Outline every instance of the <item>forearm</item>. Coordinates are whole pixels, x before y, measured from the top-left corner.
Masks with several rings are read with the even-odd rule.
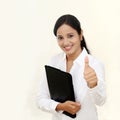
[[[58,102],[55,101],[50,98],[49,90],[48,87],[46,78],[45,73],[44,73],[38,87],[38,90],[36,98],[37,105],[40,109],[51,112],[56,112],[56,110],[55,110],[58,103]]]
[[[97,80],[97,84],[94,88],[90,89],[89,90],[90,96],[91,94],[91,99],[93,99],[93,101],[96,105],[100,105],[99,106],[104,104],[106,99],[106,95],[105,82],[105,74],[104,65],[101,63],[96,63],[96,65],[95,63],[93,67],[94,69],[96,74]]]
[[[89,91],[91,98],[96,105],[100,105],[99,106],[104,104],[105,102],[106,97],[104,88],[100,88],[97,86],[91,89],[89,89]]]
[[[59,103],[55,101],[48,98],[38,98],[37,100],[37,104],[40,109],[48,112],[54,112],[52,113],[56,112],[56,107]]]

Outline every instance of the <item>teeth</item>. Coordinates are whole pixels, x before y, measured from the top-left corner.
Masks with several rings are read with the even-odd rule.
[[[71,46],[68,46],[64,48],[67,50],[71,49]]]
[[[70,49],[72,47],[65,47],[66,49]]]

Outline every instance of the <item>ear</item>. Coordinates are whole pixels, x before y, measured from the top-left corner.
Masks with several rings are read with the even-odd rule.
[[[83,30],[81,28],[80,40],[81,42],[82,40],[83,34]]]

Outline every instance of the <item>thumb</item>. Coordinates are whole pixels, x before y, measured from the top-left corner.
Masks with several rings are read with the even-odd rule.
[[[89,65],[89,60],[87,55],[85,58],[85,67],[88,67]]]

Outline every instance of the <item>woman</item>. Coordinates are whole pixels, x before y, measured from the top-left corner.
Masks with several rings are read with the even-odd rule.
[[[50,96],[48,87],[47,83],[46,74],[44,73],[39,87],[40,89],[37,97],[38,105],[41,109],[46,110],[54,114],[52,120],[72,120],[73,118],[70,117],[62,113],[61,111],[66,111],[72,114],[76,114],[77,115],[75,119],[73,120],[98,120],[97,114],[96,105],[103,105],[105,101],[105,97],[104,76],[104,71],[103,64],[101,63],[93,57],[88,49],[84,38],[80,23],[76,17],[72,15],[67,14],[60,17],[56,22],[56,23],[54,27],[54,35],[57,37],[57,41],[59,46],[63,51],[64,52],[58,54],[52,58],[49,64],[51,66],[59,69],[63,71],[68,72],[72,75],[73,80],[73,84],[75,96],[75,102],[71,101],[65,101],[64,103],[60,103],[50,99]]]

